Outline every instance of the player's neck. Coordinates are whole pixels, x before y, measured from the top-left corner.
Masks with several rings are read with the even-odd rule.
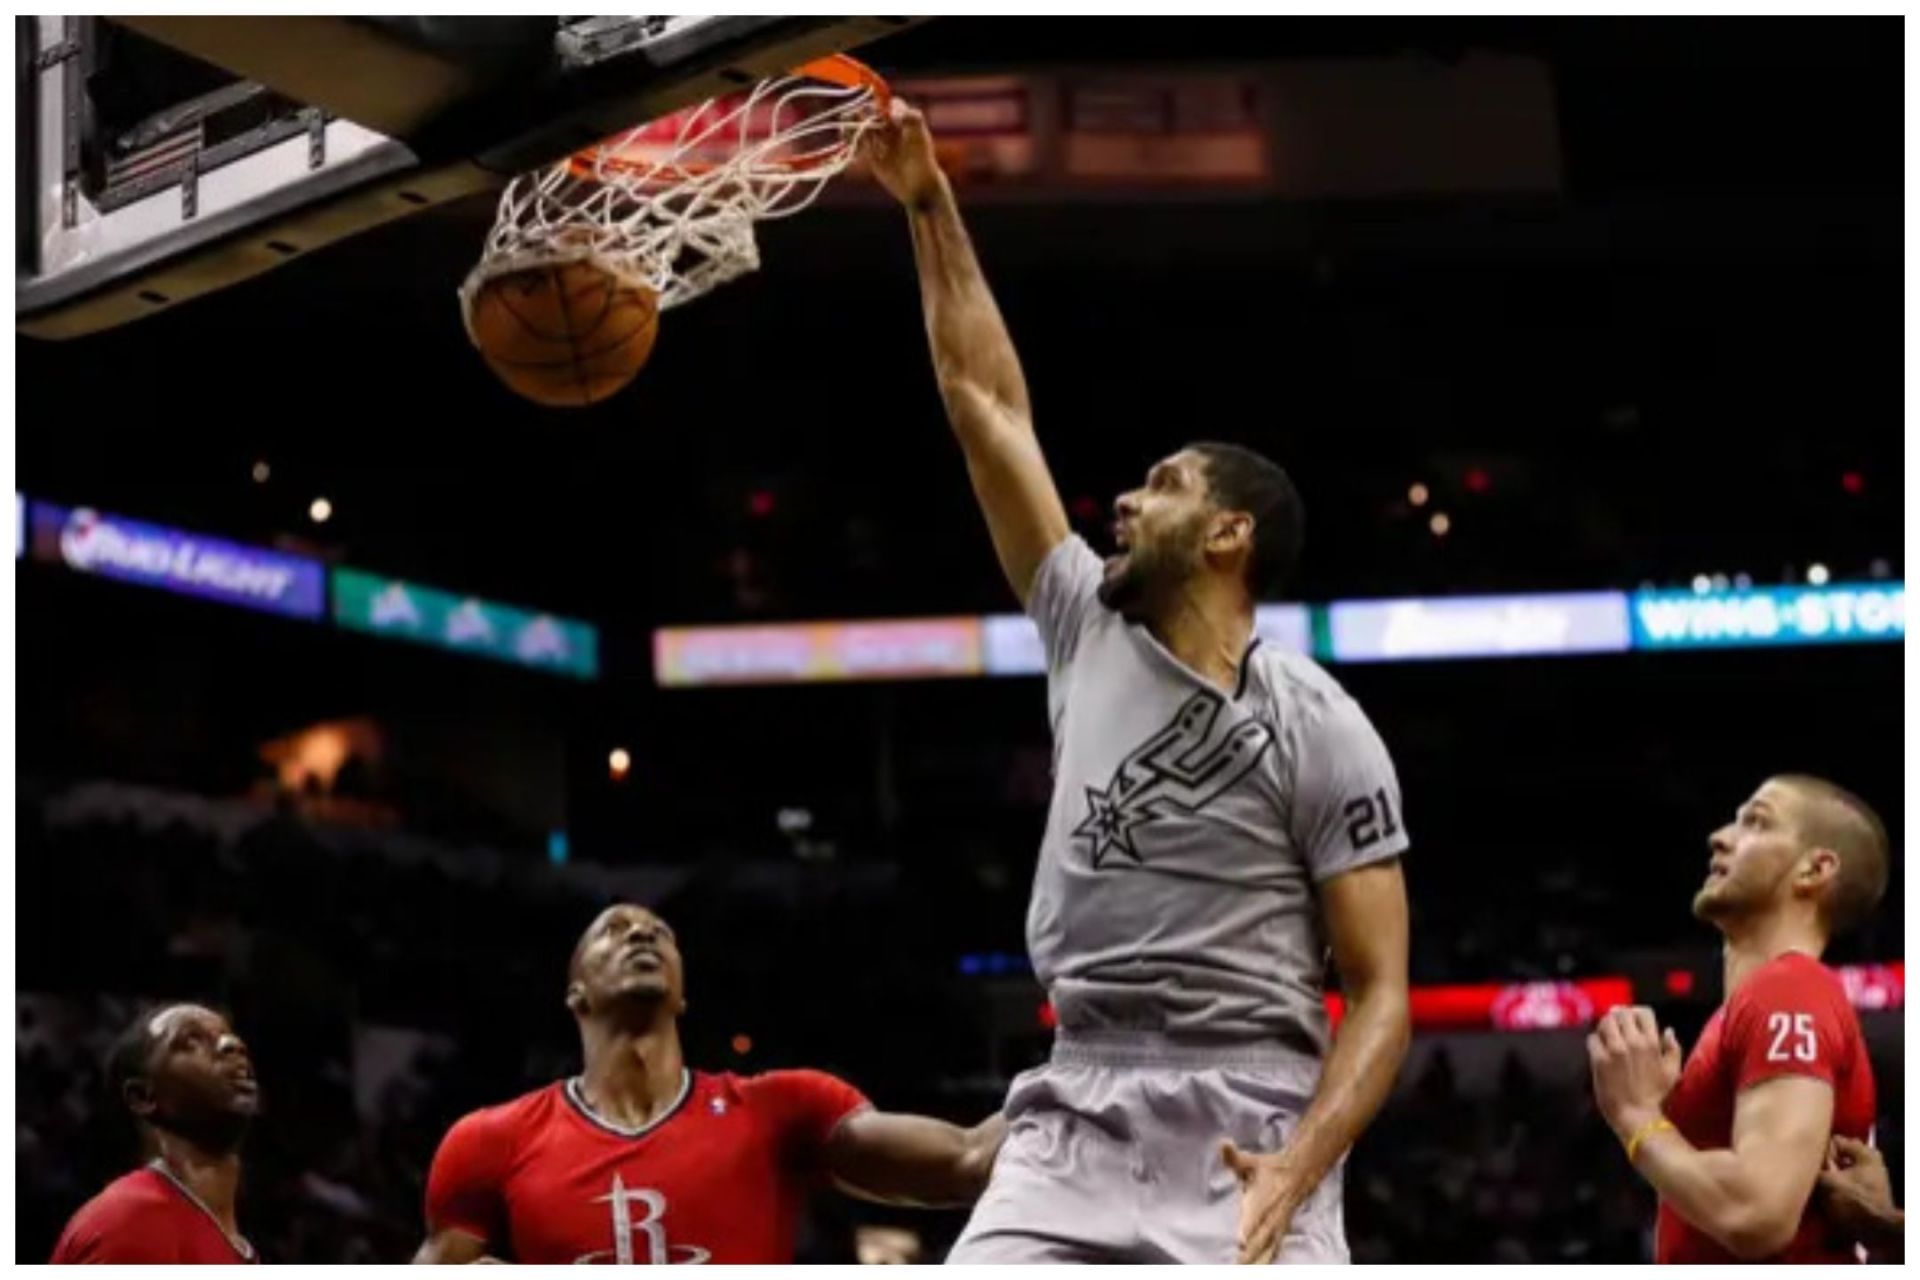
[[[675,1025],[637,1030],[604,1025],[586,1030],[585,1065],[580,1082],[587,1102],[600,1117],[623,1128],[640,1128],[652,1123],[677,1102],[684,1082],[685,1064]]]
[[[1825,941],[1816,923],[1798,916],[1774,914],[1741,923],[1736,927],[1724,930],[1723,966],[1724,996],[1729,1000],[1743,982],[1758,968],[1790,951],[1800,951],[1818,960],[1824,951]]]
[[[1183,586],[1151,622],[1150,631],[1168,653],[1210,682],[1230,693],[1237,687],[1243,661],[1254,630],[1254,611],[1243,593],[1233,598],[1202,583],[1192,583]]]
[[[194,1196],[230,1236],[238,1236],[237,1198],[240,1175],[240,1160],[237,1152],[211,1152],[176,1134],[154,1130],[156,1158],[164,1167],[165,1172]]]

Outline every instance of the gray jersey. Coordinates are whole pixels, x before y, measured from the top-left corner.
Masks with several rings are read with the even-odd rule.
[[[1408,845],[1395,772],[1382,742],[1357,703],[1311,659],[1255,644],[1232,697],[1173,657],[1144,627],[1128,623],[1097,600],[1102,564],[1081,538],[1071,536],[1049,553],[1036,575],[1028,604],[1046,646],[1055,787],[1027,918],[1029,953],[1065,1030],[1129,1029],[1233,1040],[1278,1040],[1318,1054],[1328,1035],[1323,996],[1325,946],[1313,886],[1346,870],[1399,855]]]

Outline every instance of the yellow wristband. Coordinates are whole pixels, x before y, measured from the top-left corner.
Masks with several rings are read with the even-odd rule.
[[[1662,1115],[1642,1126],[1626,1143],[1626,1152],[1630,1165],[1635,1162],[1640,1148],[1646,1139],[1656,1132],[1675,1129],[1674,1124]]]

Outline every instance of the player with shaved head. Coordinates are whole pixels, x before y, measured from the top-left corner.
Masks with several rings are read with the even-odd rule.
[[[115,1098],[134,1117],[147,1163],[110,1184],[75,1214],[60,1235],[50,1260],[54,1263],[152,1264],[236,1264],[259,1260],[236,1223],[241,1141],[259,1108],[260,1096],[247,1048],[222,1014],[198,1005],[178,1004],[142,1013],[117,1040],[108,1060],[108,1085]]]
[[[896,1204],[943,1206],[971,1203],[985,1185],[1004,1131],[998,1116],[968,1130],[928,1117],[877,1112],[853,1086],[815,1070],[786,1070],[745,1077],[694,1071],[684,1061],[677,1022],[687,1006],[681,953],[666,921],[642,906],[621,904],[603,911],[581,935],[569,963],[565,1000],[580,1029],[582,1073],[459,1120],[445,1137],[429,1173],[426,1238],[417,1262],[791,1264],[801,1209],[810,1188],[830,1183],[855,1196]]]
[[[1718,929],[1724,938],[1724,998],[1685,1063],[1673,1031],[1660,1032],[1650,1009],[1621,1007],[1609,1013],[1588,1040],[1598,1109],[1625,1146],[1627,1158],[1659,1195],[1655,1260],[1674,1263],[1776,1262],[1835,1263],[1856,1261],[1857,1232],[1815,1190],[1832,1151],[1853,1151],[1869,1139],[1875,1115],[1875,1085],[1864,1037],[1845,988],[1821,958],[1831,938],[1864,922],[1878,905],[1889,879],[1889,840],[1881,820],[1861,798],[1825,779],[1789,773],[1768,779],[1711,838],[1708,876],[1693,898],[1694,915]]]

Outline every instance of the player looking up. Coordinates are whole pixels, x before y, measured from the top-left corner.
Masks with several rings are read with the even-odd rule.
[[[864,143],[872,171],[908,212],[936,378],[1002,569],[1044,640],[1056,778],[1027,919],[1028,950],[1060,1018],[1051,1063],[1014,1081],[1004,1108],[1011,1130],[990,1184],[949,1261],[1344,1261],[1340,1171],[1347,1151],[1384,1101],[1408,1045],[1408,910],[1399,858],[1409,845],[1394,770],[1379,737],[1355,701],[1310,659],[1258,644],[1254,608],[1283,586],[1302,547],[1303,507],[1285,472],[1238,444],[1194,443],[1160,460],[1114,506],[1115,553],[1103,562],[1071,531],[1037,438],[1024,374],[918,113],[898,101]],[[1322,990],[1329,946],[1350,1003],[1337,1037],[1330,1037]]]
[[[1618,1007],[1588,1037],[1596,1102],[1638,1172],[1660,1195],[1654,1255],[1661,1263],[1854,1262],[1854,1236],[1813,1193],[1835,1140],[1866,1141],[1875,1116],[1875,1087],[1864,1036],[1842,983],[1820,960],[1829,940],[1872,914],[1888,880],[1888,839],[1879,817],[1855,795],[1821,778],[1786,774],[1767,780],[1710,839],[1709,871],[1692,904],[1695,916],[1719,929],[1724,939],[1724,1004],[1711,1016],[1685,1065],[1673,1031],[1659,1032],[1650,1009]]]
[[[870,1199],[925,1206],[970,1204],[985,1183],[1003,1132],[997,1116],[970,1130],[926,1117],[878,1112],[850,1085],[817,1071],[788,1070],[747,1077],[691,1071],[685,1064],[677,1026],[687,1002],[680,951],[667,924],[645,907],[622,903],[603,911],[582,933],[569,964],[566,1002],[580,1029],[585,1067],[580,1075],[464,1117],[451,1128],[433,1161],[426,1195],[427,1238],[414,1261],[456,1263],[503,1259],[521,1263],[791,1263],[805,1194],[822,1181]]]

